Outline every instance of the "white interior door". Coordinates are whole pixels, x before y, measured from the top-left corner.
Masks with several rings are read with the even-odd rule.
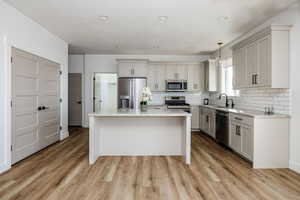
[[[43,108],[39,113],[39,137],[41,148],[44,148],[49,145],[59,140],[60,115],[60,104],[59,100],[60,94],[59,69],[59,65],[51,62],[44,59],[40,59],[39,66],[39,106],[42,106]]]
[[[107,73],[95,73],[94,84],[94,112],[98,112],[102,110],[109,110],[116,109],[117,107],[117,74]]]
[[[81,126],[82,124],[82,75],[79,73],[69,73],[68,77],[69,77],[68,81],[69,79],[68,100],[68,107],[69,105],[68,113],[69,125],[72,126]]]
[[[12,66],[12,134],[12,144],[13,148],[12,155],[12,164],[30,155],[39,150],[38,121],[38,85],[39,67],[37,58],[23,52],[13,49],[12,54],[13,59]]]
[[[20,50],[13,48],[12,51],[12,164],[13,164],[27,157],[59,139],[59,118],[60,114],[59,103],[59,65]]]

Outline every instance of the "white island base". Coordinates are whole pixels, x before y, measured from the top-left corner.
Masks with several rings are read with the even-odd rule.
[[[134,111],[119,111],[95,113],[89,115],[89,125],[90,129],[89,142],[89,163],[93,165],[99,156],[183,156],[186,164],[191,164],[191,114],[182,111],[168,110],[151,110],[146,112]]]

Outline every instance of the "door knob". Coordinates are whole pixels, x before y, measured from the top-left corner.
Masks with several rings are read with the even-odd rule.
[[[38,109],[38,111],[41,111],[42,110],[42,106],[39,106]]]
[[[82,104],[82,101],[77,101],[77,104]]]
[[[49,108],[49,107],[42,106],[42,110],[50,109]]]

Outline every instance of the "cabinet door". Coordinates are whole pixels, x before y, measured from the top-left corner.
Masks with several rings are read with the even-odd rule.
[[[147,75],[147,64],[145,63],[140,63],[139,62],[131,64],[133,65],[132,71],[133,69],[133,76],[136,77],[146,77]]]
[[[158,91],[166,91],[166,80],[165,76],[166,72],[166,68],[165,65],[158,65],[157,68],[158,66],[157,73],[157,77]]]
[[[216,118],[215,113],[215,111],[214,110],[210,110],[209,117],[210,115],[209,120],[209,135],[214,138],[215,138],[215,131],[216,121],[215,116]]]
[[[203,109],[202,120],[202,128],[205,133],[209,134],[209,116],[207,110],[208,109]]]
[[[200,130],[203,130],[203,109],[200,105],[199,110],[199,126]]]
[[[197,64],[199,65],[190,65],[187,67],[188,73],[188,90],[191,91],[203,91],[204,80],[204,74],[203,65],[201,65]],[[201,83],[202,81],[203,83]]]
[[[271,66],[270,43],[270,36],[266,36],[268,37],[263,38],[258,41],[258,66],[256,78],[256,85],[259,86],[271,86],[271,78],[270,80],[271,74]]]
[[[134,75],[133,65],[134,64],[125,62],[123,63],[119,63],[118,66],[118,76],[121,77],[130,77]]]
[[[215,60],[209,60],[205,62],[204,63],[205,82],[205,86],[204,87],[206,91],[208,91],[212,92],[217,91],[218,83],[218,75],[217,64]]]
[[[240,153],[246,158],[252,161],[253,159],[253,137],[252,128],[250,126],[242,125],[240,126],[241,138],[241,149]]]
[[[230,146],[235,152],[240,153],[241,153],[241,125],[237,123],[231,122],[230,135]]]
[[[200,129],[200,121],[199,119],[200,115],[199,111],[200,112],[199,106],[192,106],[191,111],[192,116],[192,120],[191,125],[192,123],[192,129],[196,129],[196,130]]]
[[[166,68],[167,68],[166,71],[166,79],[171,80],[187,80],[187,77],[188,75],[186,66],[182,64],[168,64]]]
[[[152,91],[157,91],[158,89],[158,85],[156,80],[157,78],[157,69],[156,65],[150,65],[148,66],[147,75],[147,85],[151,90]]]
[[[256,42],[254,42],[246,46],[246,67],[247,81],[248,81],[247,85],[248,87],[252,87],[256,85],[255,80],[256,77],[258,72],[258,43]]]
[[[166,67],[166,80],[174,80],[178,79],[179,76],[177,72],[177,66],[173,64],[167,64]]]
[[[241,48],[233,51],[233,68],[234,72],[233,76],[234,82],[234,88],[238,89],[247,87],[248,85],[246,69],[246,50],[245,48]]]
[[[187,80],[188,78],[188,70],[186,65],[182,64],[178,64],[176,67],[177,74],[178,74],[177,76],[179,80]]]

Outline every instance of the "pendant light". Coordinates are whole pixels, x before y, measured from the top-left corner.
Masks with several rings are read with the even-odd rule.
[[[223,44],[223,42],[219,42],[217,43],[219,47],[219,55],[218,64],[220,68],[222,64],[221,62],[222,54],[221,56],[222,51],[221,53],[221,48]]]
[[[217,43],[219,47],[219,59],[221,59],[221,48],[223,44],[223,42],[219,42]]]

